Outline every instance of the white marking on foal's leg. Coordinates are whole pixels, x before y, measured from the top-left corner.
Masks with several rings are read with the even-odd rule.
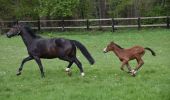
[[[138,72],[136,71],[132,72],[135,74]]]
[[[81,76],[85,76],[85,73],[83,72],[82,71]]]
[[[130,72],[132,73],[136,70],[132,70]]]
[[[70,68],[66,68],[65,71],[68,72],[70,71]]]
[[[137,72],[138,71],[133,70],[129,71],[131,72],[131,75],[135,75]]]
[[[103,51],[106,52],[106,48],[104,48]]]

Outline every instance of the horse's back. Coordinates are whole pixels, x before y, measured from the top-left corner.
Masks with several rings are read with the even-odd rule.
[[[34,43],[33,45],[32,43],[32,50],[29,52],[34,55],[38,55],[41,58],[54,58],[65,55],[65,52],[70,50],[72,47],[72,46],[69,40],[61,38],[53,38],[49,39],[39,38],[41,39],[37,39]]]
[[[134,46],[128,49],[125,50],[128,52],[129,56],[130,55],[135,57],[135,55],[141,55],[145,53],[145,49],[141,46],[137,46],[139,45],[135,46]]]

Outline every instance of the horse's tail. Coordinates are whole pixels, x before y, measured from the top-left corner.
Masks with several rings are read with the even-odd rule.
[[[75,47],[79,48],[82,53],[86,58],[89,62],[89,63],[93,65],[95,62],[95,61],[92,57],[90,53],[88,51],[84,45],[79,42],[75,40],[70,40],[77,46]]]
[[[144,49],[148,50],[153,54],[151,55],[156,56],[156,53],[150,48],[146,47]]]

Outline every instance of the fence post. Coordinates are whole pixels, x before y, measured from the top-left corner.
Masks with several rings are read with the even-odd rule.
[[[89,19],[87,19],[86,22],[86,29],[89,30]]]
[[[113,17],[112,20],[112,31],[115,32],[115,22]]]
[[[2,26],[0,26],[0,36],[2,33]]]
[[[19,24],[19,20],[16,20],[16,24]]]
[[[2,20],[0,23],[0,36],[2,33]]]
[[[62,31],[65,31],[64,24],[65,26],[65,22],[63,18],[62,21]]]
[[[42,30],[41,29],[40,19],[39,18],[37,22],[38,26],[38,31]]]
[[[170,17],[168,15],[167,17],[167,27],[169,30],[170,26]]]
[[[138,25],[138,30],[140,30],[141,26],[141,18],[139,16],[137,21]]]

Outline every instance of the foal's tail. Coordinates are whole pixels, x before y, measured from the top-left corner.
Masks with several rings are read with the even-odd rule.
[[[89,63],[93,65],[95,62],[95,61],[92,57],[90,53],[88,51],[84,45],[79,42],[75,40],[70,40],[77,46],[75,47],[79,48],[82,53],[86,58],[89,62]]]
[[[156,56],[156,53],[150,48],[146,47],[144,49],[148,50],[153,54],[151,55]]]

